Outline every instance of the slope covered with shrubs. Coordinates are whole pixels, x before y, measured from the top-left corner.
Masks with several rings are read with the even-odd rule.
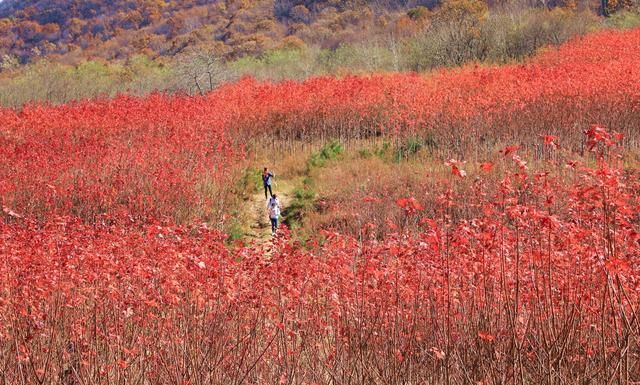
[[[161,384],[317,384],[464,383],[487,384],[633,383],[640,380],[637,305],[640,298],[640,189],[637,166],[640,88],[640,30],[624,32],[603,32],[547,52],[524,65],[444,70],[431,75],[403,74],[342,78],[321,77],[301,82],[269,83],[246,79],[199,97],[157,95],[77,102],[62,106],[30,105],[20,109],[0,109],[0,381],[11,384],[146,383]],[[333,185],[362,184],[340,208],[351,227],[327,226],[302,245],[284,227],[273,240],[264,244],[227,244],[219,229],[230,216],[234,172],[246,166],[242,161],[261,145],[277,156],[331,139],[338,140],[308,163],[309,168],[331,167],[342,147],[384,142],[410,155],[419,143],[432,148],[421,184],[402,188],[403,196],[392,196],[369,171],[344,173]]]

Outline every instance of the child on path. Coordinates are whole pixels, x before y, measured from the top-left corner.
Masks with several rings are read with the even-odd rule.
[[[278,221],[280,214],[280,206],[276,196],[274,194],[269,202],[268,211],[271,223],[272,235],[275,235],[278,227]]]
[[[271,188],[272,180],[274,176],[274,174],[265,167],[262,174],[262,178],[264,187],[265,195],[265,199],[267,199],[268,198],[267,191],[269,192],[269,195],[273,195],[272,189]]]
[[[276,204],[280,207],[280,203],[278,199],[276,194],[272,194],[267,203],[267,210],[271,205],[271,204],[275,203]]]

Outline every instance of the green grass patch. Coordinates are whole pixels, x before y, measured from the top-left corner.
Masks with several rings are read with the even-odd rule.
[[[332,141],[323,146],[319,152],[313,152],[307,161],[307,173],[312,169],[316,167],[322,167],[329,161],[338,159],[340,155],[345,151],[341,143],[333,139]]]
[[[239,214],[237,210],[232,213],[232,219],[228,225],[226,226],[227,242],[233,242],[237,240],[243,239],[246,235],[242,224],[239,218]]]
[[[324,146],[317,152],[312,153],[307,160],[305,174],[301,187],[295,189],[293,193],[293,198],[288,207],[283,210],[283,223],[287,225],[292,232],[293,238],[304,244],[312,236],[305,231],[305,219],[307,215],[315,210],[316,196],[316,192],[314,188],[314,182],[311,176],[312,169],[323,167],[330,161],[339,160],[344,152],[344,148],[342,144],[336,140],[332,140]]]
[[[437,147],[437,144],[433,136],[429,135],[425,137],[410,137],[405,139],[397,145],[393,157],[394,161],[399,162],[413,158],[422,151],[426,151],[431,154]]]

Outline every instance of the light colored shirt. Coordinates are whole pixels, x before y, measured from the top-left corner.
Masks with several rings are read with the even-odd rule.
[[[269,208],[269,214],[270,218],[275,219],[279,218],[280,214],[280,206],[277,204],[272,204]]]
[[[275,205],[280,206],[280,204],[278,198],[276,198],[270,197],[268,201],[267,202],[267,206],[266,204],[267,209],[273,204],[277,204]]]

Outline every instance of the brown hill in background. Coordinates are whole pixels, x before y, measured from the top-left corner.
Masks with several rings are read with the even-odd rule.
[[[205,93],[247,75],[262,80],[304,79],[313,76],[412,71],[421,72],[444,67],[457,67],[470,62],[492,64],[519,62],[535,55],[539,50],[603,28],[631,28],[640,26],[640,0],[224,0],[0,0],[0,105],[19,106],[36,100],[54,104],[96,97],[108,97],[123,93],[141,95],[151,92]]]
[[[434,7],[437,0],[388,0],[374,1],[352,0],[224,0],[184,0],[180,1],[152,0],[4,0],[0,5],[0,56],[9,55],[16,56],[22,64],[40,56],[58,57],[67,62],[73,62],[80,58],[122,59],[141,53],[151,57],[174,55],[190,45],[206,45],[230,57],[258,54],[272,48],[310,44],[326,47],[331,47],[395,28],[400,18],[411,20],[406,11],[418,6]],[[414,22],[419,13],[412,14]]]

